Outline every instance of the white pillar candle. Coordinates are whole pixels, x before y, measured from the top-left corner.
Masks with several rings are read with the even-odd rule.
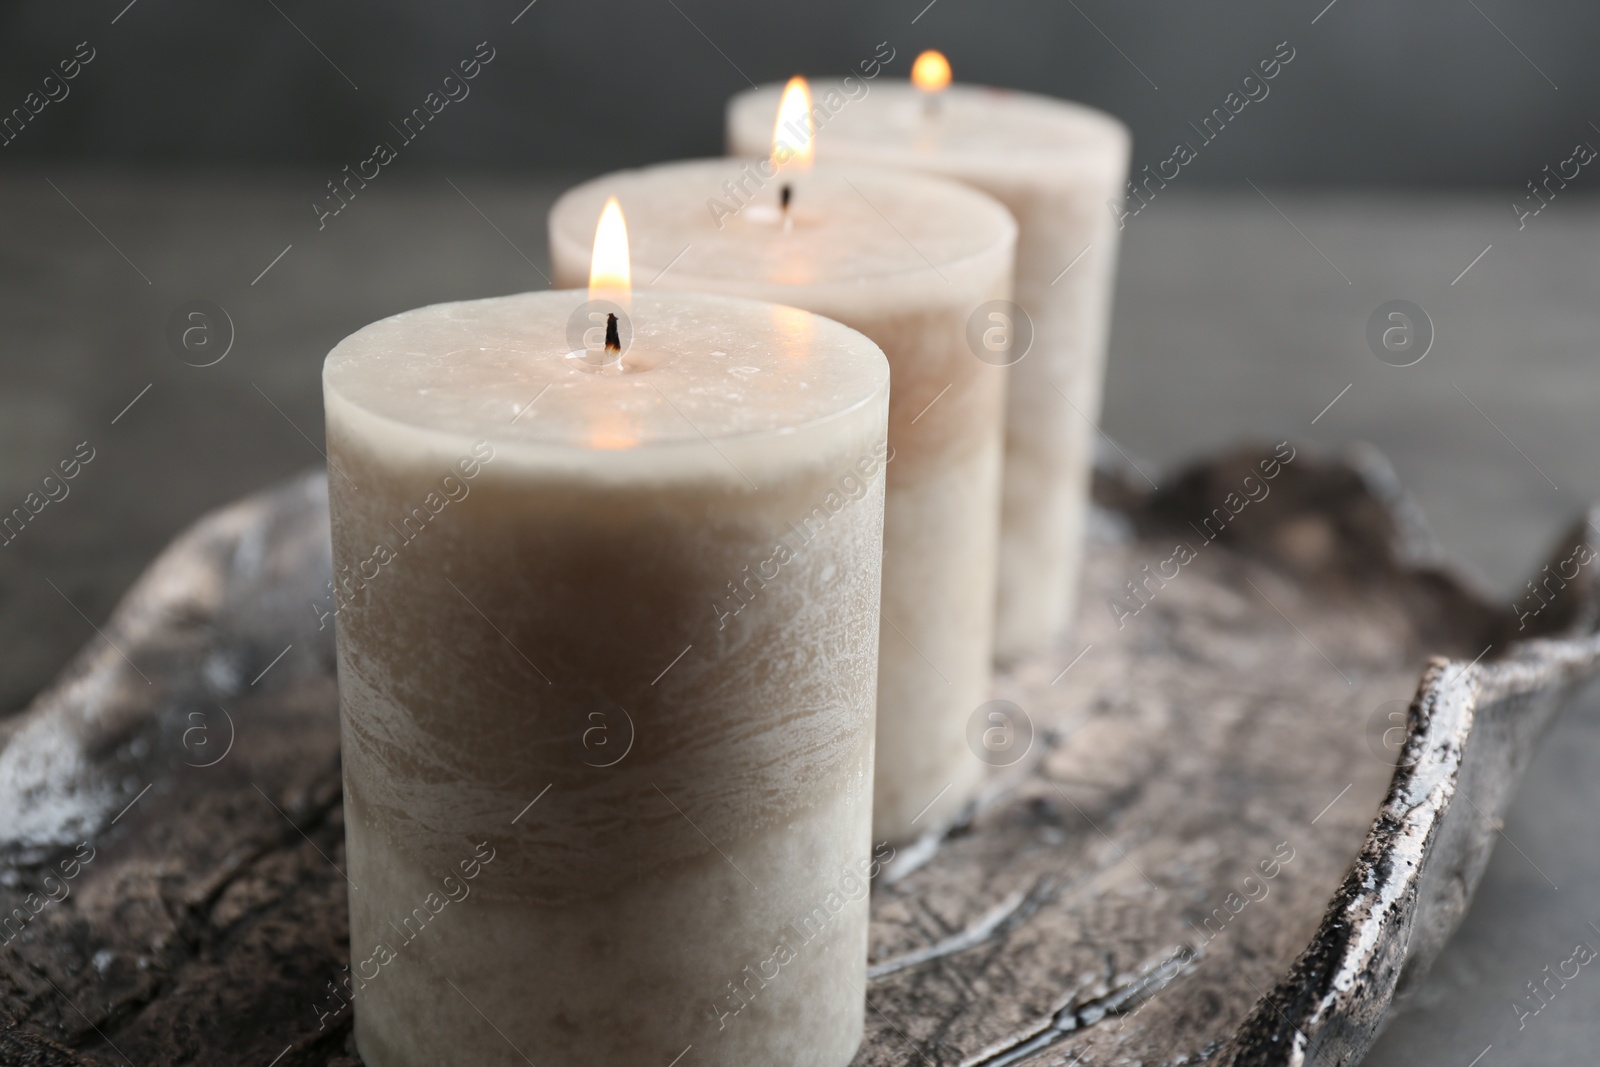
[[[588,222],[608,196],[616,195],[628,211],[637,276],[657,288],[722,292],[795,305],[851,325],[878,343],[888,357],[892,375],[878,702],[874,835],[898,840],[938,824],[959,810],[981,782],[984,766],[966,746],[966,720],[991,694],[991,649],[1005,370],[977,358],[966,340],[968,319],[981,304],[1008,297],[1016,225],[1000,204],[958,183],[878,168],[823,168],[763,181],[758,170],[726,159],[669,164],[601,177],[566,193],[551,211],[549,228],[556,284],[572,283],[585,271]],[[780,207],[782,185],[790,184],[794,199],[786,214]]]
[[[536,293],[422,308],[368,326],[338,344],[324,368],[342,724],[356,1042],[368,1065],[666,1064],[693,1044],[693,1064],[847,1064],[863,1032],[873,724],[888,375],[882,352],[856,331],[797,310],[715,296],[636,294],[619,333],[623,356],[567,340],[585,292]],[[711,611],[737,584],[743,609],[724,623]],[[792,525],[823,508],[802,538]]]
[[[957,85],[932,95],[909,84],[817,82],[817,160],[861,162],[912,168],[962,180],[1000,199],[1018,219],[1015,299],[1032,321],[1033,345],[1013,369],[1008,403],[996,639],[996,654],[1005,661],[1047,646],[1060,637],[1071,619],[1081,563],[1081,549],[1120,227],[1107,202],[1120,199],[1128,167],[1130,134],[1116,119],[1087,107],[1031,94]],[[726,130],[731,155],[765,156],[780,90],[770,86],[738,94],[729,104]],[[918,64],[948,79],[948,65]]]

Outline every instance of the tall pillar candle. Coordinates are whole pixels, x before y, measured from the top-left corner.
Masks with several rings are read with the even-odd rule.
[[[586,232],[605,197],[615,195],[628,213],[637,276],[657,288],[720,292],[793,304],[856,328],[882,346],[892,376],[883,574],[874,831],[881,838],[902,839],[950,818],[976,790],[985,767],[966,746],[966,724],[975,709],[990,698],[992,625],[1005,370],[977,357],[967,342],[968,321],[984,303],[1009,297],[1015,224],[1000,204],[957,183],[880,168],[821,168],[762,183],[734,161],[714,160],[668,164],[605,176],[567,192],[550,213],[552,260],[558,284],[574,282],[587,270]],[[742,592],[731,590],[708,611],[738,611]],[[784,185],[793,195],[787,211],[782,208]],[[744,201],[730,197],[729,188],[744,189]],[[820,509],[800,525],[826,519]]]
[[[635,294],[619,331],[593,326],[584,292],[544,292],[422,308],[369,325],[338,344],[324,365],[353,966],[339,989],[353,992],[358,1047],[369,1066],[668,1063],[692,1043],[695,1064],[784,1063],[844,1067],[863,1031],[873,723],[888,371],[882,352],[857,332],[797,310],[715,296]],[[722,626],[706,608],[752,571],[764,575],[759,594]],[[851,498],[793,552],[793,521],[842,491]],[[623,351],[599,346],[589,328],[620,334]]]
[[[1048,646],[1065,632],[1076,596],[1120,226],[1107,203],[1121,198],[1131,144],[1126,128],[1112,117],[1080,105],[1025,93],[956,85],[934,95],[910,84],[816,82],[816,159],[908,167],[958,179],[997,197],[1019,222],[1014,298],[1031,321],[1031,344],[1013,368],[1008,404],[995,651],[1005,661]],[[766,156],[780,89],[770,85],[735,96],[727,111],[729,153],[747,157]],[[1030,327],[996,320],[998,329]]]

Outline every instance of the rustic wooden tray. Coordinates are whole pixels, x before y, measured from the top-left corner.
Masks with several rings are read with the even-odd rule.
[[[1033,739],[957,825],[900,848],[874,888],[866,1037],[856,1063],[954,1065],[1141,1063],[1354,1063],[1462,917],[1539,734],[1600,657],[1595,569],[1572,563],[1593,552],[1594,527],[1583,522],[1557,545],[1538,600],[1495,608],[1443,565],[1384,463],[1369,452],[1328,460],[1269,446],[1198,465],[1157,490],[1134,475],[1102,472],[1079,623],[1067,644],[1004,674],[996,695],[1022,709]],[[53,688],[0,728],[0,976],[0,1064],[355,1064],[349,1011],[318,1021],[348,955],[333,637],[311,610],[329,576],[325,482],[316,474],[208,517],[170,546]]]

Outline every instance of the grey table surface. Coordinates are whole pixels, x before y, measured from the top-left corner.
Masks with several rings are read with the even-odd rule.
[[[83,441],[95,458],[0,554],[0,715],[21,708],[88,639],[132,580],[174,534],[207,510],[321,461],[320,362],[335,341],[371,320],[421,304],[546,287],[545,211],[571,176],[386,175],[319,230],[311,205],[331,174],[105,173],[65,168],[0,172],[0,510],[10,511]],[[1271,189],[1218,192],[1172,186],[1126,224],[1102,426],[1156,480],[1181,459],[1243,439],[1296,439],[1331,449],[1366,440],[1386,452],[1451,554],[1488,590],[1510,602],[1562,527],[1600,493],[1600,378],[1594,350],[1600,331],[1600,203],[1568,192],[1519,230],[1506,195],[1332,195]],[[1395,1020],[1368,1064],[1591,1064],[1600,1038],[1600,979],[1588,967],[1538,1002],[1528,991],[1584,943],[1600,948],[1600,727],[1592,698],[1555,728],[1530,772],[1468,918],[1409,1011]],[[1429,312],[1437,338],[1422,362],[1402,369],[1378,361],[1365,342],[1368,315],[1388,300],[1409,299]],[[176,359],[165,337],[173,310],[196,298],[220,304],[233,323],[233,346],[215,366],[192,367]]]

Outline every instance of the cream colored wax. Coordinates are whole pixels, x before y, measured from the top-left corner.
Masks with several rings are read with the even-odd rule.
[[[797,310],[714,296],[635,294],[621,363],[568,330],[586,292],[537,293],[422,308],[367,326],[334,348],[324,367],[342,719],[352,976],[358,1048],[369,1065],[667,1064],[692,1044],[692,1064],[846,1065],[862,1034],[873,733],[888,367],[879,349],[856,331]]]
[[[1120,226],[1107,203],[1121,198],[1131,144],[1126,128],[1112,117],[1087,107],[1031,94],[968,86],[951,86],[931,101],[909,84],[859,83],[848,93],[842,83],[816,82],[816,158],[908,167],[962,180],[1000,199],[1018,219],[1015,299],[1032,321],[1032,347],[1013,368],[1007,416],[996,652],[1005,661],[1048,646],[1061,636],[1072,616],[1078,578]],[[730,102],[727,119],[730,153],[761,158],[768,154],[779,89],[771,86],[742,93]]]
[[[977,358],[965,340],[968,318],[981,303],[1009,296],[1015,224],[998,202],[955,183],[882,169],[821,167],[753,185],[738,162],[714,160],[676,163],[605,176],[565,193],[550,214],[552,259],[558,283],[574,284],[587,272],[587,233],[606,196],[616,195],[628,216],[637,279],[658,288],[723,292],[798,305],[856,328],[880,344],[888,358],[892,376],[881,627],[874,832],[880,838],[902,839],[951,817],[974,792],[985,768],[966,746],[966,720],[990,695],[992,626],[1005,370]],[[787,223],[778,206],[782,182],[794,189]],[[743,181],[748,196],[742,207],[724,185]]]

